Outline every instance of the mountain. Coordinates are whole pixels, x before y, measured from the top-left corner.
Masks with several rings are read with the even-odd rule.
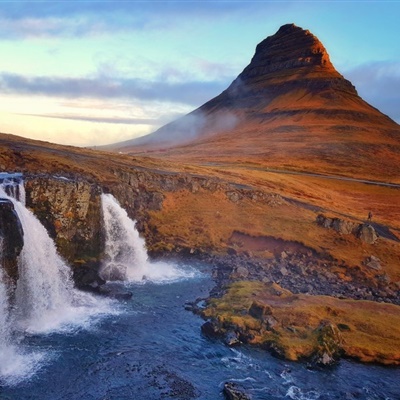
[[[400,126],[361,98],[352,84],[335,69],[324,46],[312,33],[293,24],[283,26],[273,35],[260,42],[250,63],[225,91],[189,114],[144,137],[113,145],[115,150],[136,154],[147,153],[197,162],[229,162],[234,159],[254,163],[273,168],[282,168],[323,173],[340,174],[369,178],[399,179],[400,143]]]
[[[150,254],[195,265],[198,259],[212,267],[216,287],[210,292],[218,297],[207,302],[208,307],[199,311],[208,319],[202,333],[236,339],[270,349],[282,357],[324,364],[334,362],[340,354],[366,362],[400,365],[400,210],[398,206],[400,182],[399,126],[359,97],[354,87],[335,70],[325,49],[315,36],[293,25],[285,25],[274,35],[260,43],[250,64],[224,92],[188,115],[135,142],[135,146],[118,146],[146,156],[136,156],[51,144],[0,133],[0,181],[9,185],[9,191],[25,201],[54,240],[62,257],[70,263],[77,286],[105,294],[98,274],[106,253],[103,194],[112,194],[136,224]],[[13,204],[7,197],[2,203],[0,222],[4,256],[0,260],[12,279],[17,280],[17,254],[21,249],[21,230],[10,227],[5,218],[15,224]]]

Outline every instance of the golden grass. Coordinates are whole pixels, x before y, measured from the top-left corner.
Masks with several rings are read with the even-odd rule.
[[[400,306],[367,301],[341,300],[325,296],[294,295],[275,284],[266,284],[259,282],[242,281],[231,284],[225,295],[219,299],[212,299],[204,313],[205,317],[215,317],[222,321],[229,321],[240,327],[250,330],[258,336],[252,342],[259,344],[270,342],[276,342],[284,351],[286,357],[290,359],[299,359],[310,356],[316,345],[315,329],[324,321],[328,320],[339,327],[343,340],[344,355],[366,362],[376,362],[387,364],[400,365]],[[243,312],[247,311],[254,300],[269,306],[273,316],[278,322],[273,334],[260,330],[260,321]]]
[[[162,210],[150,212],[150,224],[158,229],[161,239],[169,244],[169,248],[179,246],[215,252],[223,252],[232,245],[230,239],[235,230],[257,238],[270,237],[282,239],[286,241],[296,241],[321,253],[328,253],[340,262],[345,262],[349,267],[356,266],[363,267],[364,260],[372,254],[382,260],[382,271],[388,274],[392,281],[400,281],[400,243],[380,238],[374,245],[364,243],[352,235],[341,235],[334,231],[320,227],[314,222],[318,213],[292,204],[284,204],[273,207],[246,199],[234,204],[223,192],[216,192],[212,193],[201,189],[198,193],[192,193],[187,190],[164,193],[165,197]],[[235,249],[240,252],[255,250],[250,241]],[[271,249],[260,246],[258,255],[262,256]],[[371,276],[377,272],[366,269]],[[331,212],[332,217],[339,215]]]
[[[54,174],[77,174],[92,180],[105,187],[121,183],[114,171],[128,172],[136,168],[143,168],[155,172],[159,170],[187,174],[193,174],[218,178],[225,182],[244,184],[265,192],[279,193],[289,199],[301,201],[308,205],[321,207],[326,215],[362,222],[371,210],[374,214],[373,221],[389,226],[400,238],[400,213],[398,205],[399,189],[351,182],[268,171],[267,167],[275,166],[279,169],[314,168],[315,172],[327,172],[317,161],[310,160],[301,164],[293,164],[276,153],[272,159],[248,158],[245,147],[239,159],[216,157],[217,165],[211,164],[212,159],[207,156],[190,159],[190,152],[182,153],[181,157],[164,158],[136,157],[50,144],[0,134],[0,164],[2,170]],[[229,241],[235,231],[257,238],[269,237],[298,242],[321,253],[328,253],[349,268],[359,266],[373,279],[377,271],[369,270],[362,265],[365,258],[374,255],[381,260],[382,269],[379,274],[387,273],[392,282],[400,281],[400,243],[382,239],[373,245],[365,244],[351,235],[341,235],[334,231],[318,227],[315,222],[317,211],[289,202],[274,207],[247,199],[243,199],[236,203],[229,200],[223,191],[210,192],[201,188],[196,194],[186,190],[163,192],[165,198],[161,211],[148,211],[149,217],[145,224],[148,230],[158,232],[152,250],[169,252],[181,247],[197,249],[207,252],[225,253],[228,247],[235,246]],[[297,313],[303,321],[310,320],[313,325],[321,314],[310,307],[312,301],[308,298],[301,315]],[[359,322],[356,335],[360,343],[366,342],[371,349],[371,329],[364,332]],[[244,242],[234,248],[239,252],[254,251],[249,243]],[[362,321],[362,310],[369,315],[373,306],[364,306],[354,314],[354,322],[357,314]],[[354,339],[347,349],[349,355],[360,352]],[[259,248],[256,256],[273,256],[269,248]],[[335,271],[346,280],[346,268],[338,266]],[[354,165],[349,169],[341,169],[349,174]],[[351,315],[351,306],[344,313]],[[350,339],[353,330],[345,333]],[[368,170],[364,170],[358,175],[363,176]],[[243,302],[247,296],[238,296]],[[367,346],[363,345],[365,359]],[[384,305],[376,305],[381,310]],[[374,349],[375,355],[380,351]]]

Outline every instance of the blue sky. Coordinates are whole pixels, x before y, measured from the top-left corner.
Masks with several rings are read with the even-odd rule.
[[[83,146],[104,144],[125,140],[154,131],[162,125],[196,108],[225,89],[250,61],[257,43],[276,32],[282,24],[293,23],[309,30],[319,38],[325,46],[335,67],[354,84],[363,98],[400,123],[400,5],[400,1],[206,1],[94,1],[76,0],[0,1],[0,131],[58,143]]]

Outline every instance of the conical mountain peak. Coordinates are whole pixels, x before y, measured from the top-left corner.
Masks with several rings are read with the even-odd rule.
[[[257,45],[255,53],[250,63],[232,84],[230,88],[236,93],[238,86],[245,86],[252,91],[264,89],[268,89],[267,98],[281,94],[285,91],[301,87],[314,92],[318,92],[332,88],[358,95],[353,85],[337,72],[330,60],[328,53],[320,40],[309,31],[292,24],[282,25],[275,34],[266,38]]]
[[[255,54],[246,72],[251,75],[259,73],[258,67],[264,67],[264,73],[273,72],[284,70],[286,71],[295,68],[303,68],[318,67],[333,71],[334,67],[330,61],[329,56],[325,48],[315,35],[293,24],[288,24],[283,26],[272,36],[270,36],[257,45]]]
[[[239,159],[279,168],[284,165],[294,169],[307,169],[311,161],[321,166],[321,171],[337,173],[337,165],[353,165],[371,171],[376,168],[394,176],[397,172],[393,160],[398,159],[399,147],[399,126],[388,117],[362,99],[351,82],[345,79],[334,67],[325,48],[318,38],[309,31],[292,24],[285,24],[277,32],[260,42],[251,61],[226,90],[187,115],[162,127],[154,133],[117,148],[123,151],[132,150],[139,153],[144,149],[154,151],[162,150],[164,156],[217,161]],[[377,143],[383,156],[375,156]]]

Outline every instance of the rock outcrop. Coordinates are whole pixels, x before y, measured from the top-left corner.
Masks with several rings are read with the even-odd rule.
[[[323,321],[317,329],[316,328],[317,342],[318,344],[312,358],[313,363],[317,365],[326,366],[333,365],[338,362],[343,353],[343,339],[340,331],[337,326],[329,321]]]
[[[250,400],[251,398],[244,390],[243,388],[242,388],[237,384],[233,382],[226,382],[224,385],[223,393],[224,393],[226,399],[229,400]]]
[[[360,224],[360,225],[357,231],[357,237],[361,239],[363,241],[369,244],[371,244],[375,243],[378,238],[378,236],[373,226],[369,224]]]
[[[356,301],[347,299],[336,299],[326,296],[313,296],[293,293],[274,283],[264,283],[257,281],[238,281],[228,285],[218,295],[207,300],[205,308],[198,311],[207,320],[202,327],[203,334],[225,340],[228,334],[235,332],[240,342],[260,346],[280,358],[306,361],[310,367],[325,367],[335,365],[343,355],[367,362],[377,362],[389,365],[400,365],[400,353],[397,349],[399,331],[398,326],[400,319],[397,306],[369,301]]]
[[[101,198],[100,199],[101,190],[98,186],[91,184],[84,180],[70,180],[65,178],[46,176],[28,177],[25,182],[26,194],[26,206],[32,210],[54,240],[61,255],[70,263],[99,259],[103,250],[104,242],[102,223]]]
[[[367,223],[358,223],[351,221],[345,220],[338,218],[330,218],[323,215],[319,214],[316,219],[317,224],[323,227],[332,229],[341,234],[346,234],[344,235],[352,234],[361,240],[366,243],[371,244],[375,243],[378,238],[378,235],[375,229],[371,224]]]
[[[7,199],[0,199],[0,267],[3,266],[9,278],[14,282],[16,282],[18,278],[17,258],[21,251],[23,246],[23,230],[17,214],[15,211],[13,203]]]

